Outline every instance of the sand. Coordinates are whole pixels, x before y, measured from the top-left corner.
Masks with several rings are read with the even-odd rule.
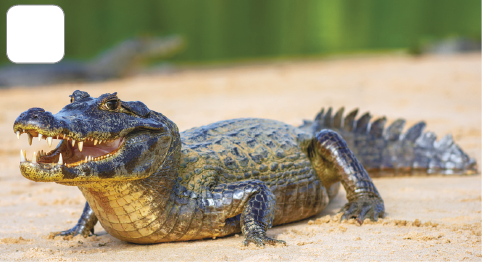
[[[88,238],[78,237],[68,240],[58,237],[49,240],[49,232],[70,229],[79,218],[85,201],[78,188],[49,183],[34,183],[22,177],[18,168],[20,149],[26,149],[29,158],[34,151],[48,148],[47,143],[35,141],[29,148],[26,135],[17,140],[12,130],[13,121],[22,112],[32,107],[41,107],[56,114],[69,100],[68,95],[77,89],[88,91],[93,97],[108,92],[117,92],[121,100],[142,101],[153,110],[162,112],[177,124],[181,130],[225,119],[244,117],[272,118],[296,125],[303,119],[312,119],[320,108],[330,106],[337,108],[343,106],[348,110],[358,107],[362,111],[371,111],[374,116],[386,115],[391,121],[403,116],[409,125],[423,119],[428,123],[427,129],[436,132],[440,137],[451,132],[460,146],[480,163],[481,158],[481,53],[450,56],[433,56],[413,57],[402,55],[388,55],[372,57],[350,57],[205,68],[184,69],[167,75],[143,75],[112,82],[61,85],[36,88],[20,88],[0,90],[0,260],[41,260],[56,261],[101,260],[261,261],[282,260],[304,261],[321,260],[481,260],[481,176],[440,176],[385,178],[373,179],[385,201],[387,216],[378,222],[358,226],[351,221],[338,223],[336,213],[346,202],[345,191],[341,192],[323,213],[309,219],[269,229],[268,235],[287,241],[287,246],[241,247],[242,235],[199,241],[168,243],[152,245],[136,245],[118,240],[107,234],[99,224],[95,228],[97,235]]]

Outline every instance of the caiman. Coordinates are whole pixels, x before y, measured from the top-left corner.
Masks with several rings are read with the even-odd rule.
[[[6,66],[0,68],[0,87],[49,85],[70,82],[80,82],[103,81],[111,79],[121,78],[127,75],[145,60],[156,58],[165,58],[177,53],[184,47],[184,41],[182,37],[176,35],[164,37],[139,37],[126,40],[101,53],[91,60],[86,62],[74,61],[63,61],[53,64],[19,64]]]
[[[32,108],[20,114],[12,127],[18,138],[25,133],[30,143],[34,137],[46,140],[51,147],[54,138],[60,140],[55,149],[47,153],[34,153],[30,161],[22,150],[20,168],[23,176],[36,182],[53,182],[79,188],[87,200],[81,218],[72,229],[57,233],[61,235],[89,235],[98,221],[109,234],[121,240],[144,244],[220,237],[242,232],[244,236],[244,244],[254,243],[259,246],[284,242],[267,236],[266,232],[269,227],[308,218],[320,212],[338,192],[341,183],[346,190],[348,202],[342,209],[342,219],[355,218],[360,224],[367,218],[374,220],[384,216],[384,203],[366,170],[396,173],[476,173],[476,162],[470,158],[447,136],[437,142],[433,132],[422,133],[425,125],[422,121],[403,133],[404,120],[398,120],[385,129],[385,117],[371,122],[369,113],[356,120],[356,110],[343,117],[343,108],[332,116],[332,110],[321,111],[313,121],[306,121],[300,128],[272,120],[251,118],[226,120],[180,132],[175,124],[162,114],[151,110],[141,102],[121,101],[116,93],[92,97],[88,93],[76,90],[71,96],[70,103],[55,115],[40,108]]]

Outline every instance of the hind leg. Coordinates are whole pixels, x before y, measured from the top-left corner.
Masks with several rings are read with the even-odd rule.
[[[339,182],[343,185],[347,193],[348,202],[341,211],[343,214],[342,219],[356,218],[361,225],[366,217],[376,220],[384,215],[384,203],[368,174],[361,164],[356,158],[340,135],[333,131],[324,129],[317,133],[308,150],[308,154],[317,173],[326,189],[330,188],[334,183]]]

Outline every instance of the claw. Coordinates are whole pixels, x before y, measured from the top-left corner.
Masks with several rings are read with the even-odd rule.
[[[340,222],[344,222],[342,221],[347,220],[347,219],[345,215],[342,215],[340,219]]]
[[[367,205],[364,205],[362,209],[358,215],[357,216],[357,221],[358,221],[360,225],[362,225],[365,218],[368,212],[370,211],[371,207]]]
[[[348,203],[349,207],[347,208],[345,207],[344,209],[346,210],[342,213],[344,213],[342,217],[346,218],[344,219],[348,219],[352,218],[354,212],[355,213],[357,209],[358,208],[356,204],[352,204]]]
[[[355,219],[357,223],[361,226],[363,224],[363,220],[362,220],[358,217]]]
[[[375,221],[378,221],[379,214],[380,214],[379,210],[375,209],[376,210],[373,210],[372,214],[371,219]]]
[[[364,222],[365,218],[369,218],[373,221],[378,221],[378,217],[383,217],[384,211],[383,201],[379,198],[375,197],[363,197],[352,201],[346,204],[340,211],[342,214],[340,221],[341,222],[346,219],[355,218],[357,223],[361,226]]]
[[[264,236],[258,237],[260,236],[253,236],[249,237],[246,237],[244,241],[242,242],[243,246],[247,246],[250,244],[248,243],[253,243],[258,247],[263,247],[267,244],[272,245],[281,244],[286,245],[286,242],[282,240],[279,240],[271,238]]]

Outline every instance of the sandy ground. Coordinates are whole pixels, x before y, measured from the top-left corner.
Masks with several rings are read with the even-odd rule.
[[[145,245],[137,245],[117,240],[106,233],[100,225],[96,226],[97,236],[67,240],[60,238],[48,239],[49,232],[68,229],[75,224],[81,213],[85,201],[77,188],[47,183],[35,183],[23,178],[18,169],[19,149],[26,149],[29,156],[35,151],[48,148],[45,142],[36,142],[29,148],[26,135],[17,140],[12,130],[13,121],[22,112],[31,107],[41,107],[56,114],[69,100],[68,95],[77,89],[88,91],[93,97],[108,92],[117,92],[121,100],[142,101],[152,109],[163,113],[179,125],[181,130],[225,119],[244,117],[258,117],[276,119],[298,126],[302,119],[312,118],[322,106],[354,108],[370,111],[376,116],[385,115],[392,120],[404,116],[410,125],[421,119],[427,120],[428,129],[442,135],[452,133],[458,144],[480,163],[481,159],[481,54],[411,57],[395,55],[376,57],[343,58],[236,66],[225,68],[183,70],[169,75],[141,76],[113,82],[63,85],[33,89],[19,88],[0,91],[0,260],[204,260],[227,261],[235,260],[256,261],[287,260],[301,261],[322,260],[481,260],[481,175],[462,177],[433,176],[427,177],[380,178],[373,180],[385,201],[387,217],[377,223],[369,223],[359,226],[350,222],[336,223],[336,212],[346,202],[345,191],[341,192],[325,211],[310,219],[270,229],[267,234],[287,241],[287,246],[269,246],[263,249],[240,246],[242,236],[233,236],[211,240]]]

